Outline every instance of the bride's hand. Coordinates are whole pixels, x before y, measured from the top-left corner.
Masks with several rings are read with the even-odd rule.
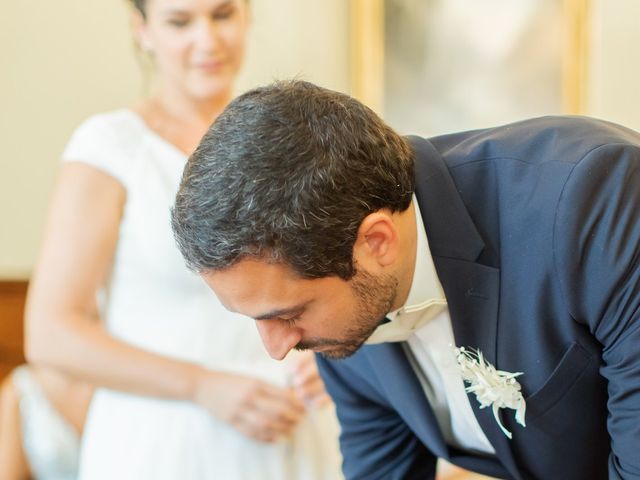
[[[280,437],[288,435],[296,425],[304,413],[304,406],[302,402],[290,388],[282,388],[269,384],[258,379],[237,374],[218,372],[204,371],[197,384],[194,401],[206,409],[217,418],[229,424],[248,437],[263,442],[274,442]]]
[[[325,389],[324,383],[319,375],[314,354],[308,351],[295,357],[294,363],[291,367],[292,371],[291,374],[290,383],[306,406],[313,408],[319,408],[331,402],[331,400]]]

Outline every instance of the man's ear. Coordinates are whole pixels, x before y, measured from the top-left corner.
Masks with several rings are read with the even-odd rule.
[[[399,250],[399,231],[388,211],[377,211],[366,216],[360,225],[354,247],[354,258],[358,264],[362,265],[366,268],[385,267],[389,266],[397,261]]]

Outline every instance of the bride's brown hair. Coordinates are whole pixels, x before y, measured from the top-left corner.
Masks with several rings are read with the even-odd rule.
[[[130,0],[131,3],[142,15],[144,18],[146,11],[145,13],[146,0]],[[248,0],[244,0],[247,2],[248,4]]]
[[[131,4],[144,16],[145,14],[145,10],[146,0],[130,0]]]

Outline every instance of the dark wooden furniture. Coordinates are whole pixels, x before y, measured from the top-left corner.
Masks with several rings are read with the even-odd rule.
[[[24,306],[28,282],[26,281],[0,281],[0,379],[4,378],[14,367],[24,362],[23,341],[23,324]]]

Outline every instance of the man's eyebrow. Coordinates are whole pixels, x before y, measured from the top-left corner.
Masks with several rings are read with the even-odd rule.
[[[255,321],[256,320],[267,320],[285,316],[295,314],[301,313],[309,302],[305,302],[291,307],[273,310],[263,314],[253,317]]]

